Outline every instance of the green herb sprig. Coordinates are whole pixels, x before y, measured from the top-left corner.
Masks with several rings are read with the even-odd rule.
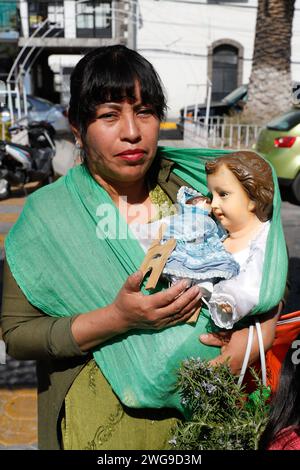
[[[259,438],[267,422],[269,410],[267,403],[270,393],[268,388],[263,386],[256,372],[251,370],[252,375],[256,384],[256,391],[248,396],[244,387],[240,387],[237,383],[237,378],[231,372],[227,363],[212,366],[206,361],[192,358],[183,362],[179,374],[179,383],[183,405],[191,410],[191,418],[187,421],[178,424],[170,443],[174,449],[195,450],[257,450]]]

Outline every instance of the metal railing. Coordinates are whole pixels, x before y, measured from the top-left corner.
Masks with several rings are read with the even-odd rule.
[[[223,149],[230,148],[238,149],[243,148],[251,148],[256,141],[261,128],[260,126],[253,124],[247,124],[230,122],[230,118],[228,119],[218,116],[210,117],[207,124],[205,122],[205,118],[200,118],[195,122],[191,119],[185,119],[183,124],[184,128],[184,141],[189,146],[193,146],[219,148]]]

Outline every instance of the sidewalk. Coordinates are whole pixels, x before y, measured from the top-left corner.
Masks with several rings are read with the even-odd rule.
[[[0,389],[0,450],[25,449],[37,449],[37,393],[36,389],[23,389],[25,388],[12,390],[6,389]]]
[[[0,444],[0,450],[31,450],[37,448],[37,395],[36,388],[27,387],[26,384],[21,387],[18,383],[19,377],[22,377],[22,382],[26,382],[26,377],[28,377],[29,367],[25,365],[20,367],[19,361],[15,361],[15,366],[12,361],[7,359],[6,364],[0,363]],[[25,201],[25,197],[15,197],[0,202],[0,239],[1,261],[3,256],[2,251],[6,234],[16,221],[21,211]],[[0,340],[2,339],[1,330],[0,328]],[[1,285],[2,283],[2,271],[1,273]],[[0,290],[2,292],[2,284]]]

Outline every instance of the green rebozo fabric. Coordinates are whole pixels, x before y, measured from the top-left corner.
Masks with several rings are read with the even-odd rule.
[[[86,312],[110,304],[128,276],[138,269],[144,257],[144,252],[105,190],[92,178],[86,168],[81,165],[72,169],[55,183],[40,190],[29,197],[22,213],[6,239],[5,245],[7,260],[13,275],[29,301],[48,315],[57,316],[67,316]],[[209,360],[219,354],[219,349],[205,346],[198,341],[199,334],[216,329],[209,317],[208,311],[203,308],[196,325],[182,324],[159,331],[131,331],[95,348],[94,358],[116,394],[125,405],[135,408],[150,407],[154,408],[174,407],[185,413],[176,385],[178,368],[182,360],[191,356]],[[274,213],[268,238],[259,304],[252,313],[265,312],[278,303],[282,297],[286,281],[287,265],[286,247],[280,217],[280,199],[276,176],[273,172],[275,186]],[[194,188],[206,194],[205,162],[209,159],[224,155],[224,151],[204,149],[181,149],[159,148],[157,157],[162,156],[175,162],[174,172]]]

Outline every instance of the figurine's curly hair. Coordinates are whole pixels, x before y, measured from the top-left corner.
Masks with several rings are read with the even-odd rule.
[[[263,222],[272,218],[273,204],[274,186],[271,167],[266,160],[265,160],[256,153],[252,151],[237,151],[223,156],[215,160],[207,162],[205,166],[207,174],[213,174],[224,164],[236,177],[240,182],[250,199],[255,202],[255,214]]]

